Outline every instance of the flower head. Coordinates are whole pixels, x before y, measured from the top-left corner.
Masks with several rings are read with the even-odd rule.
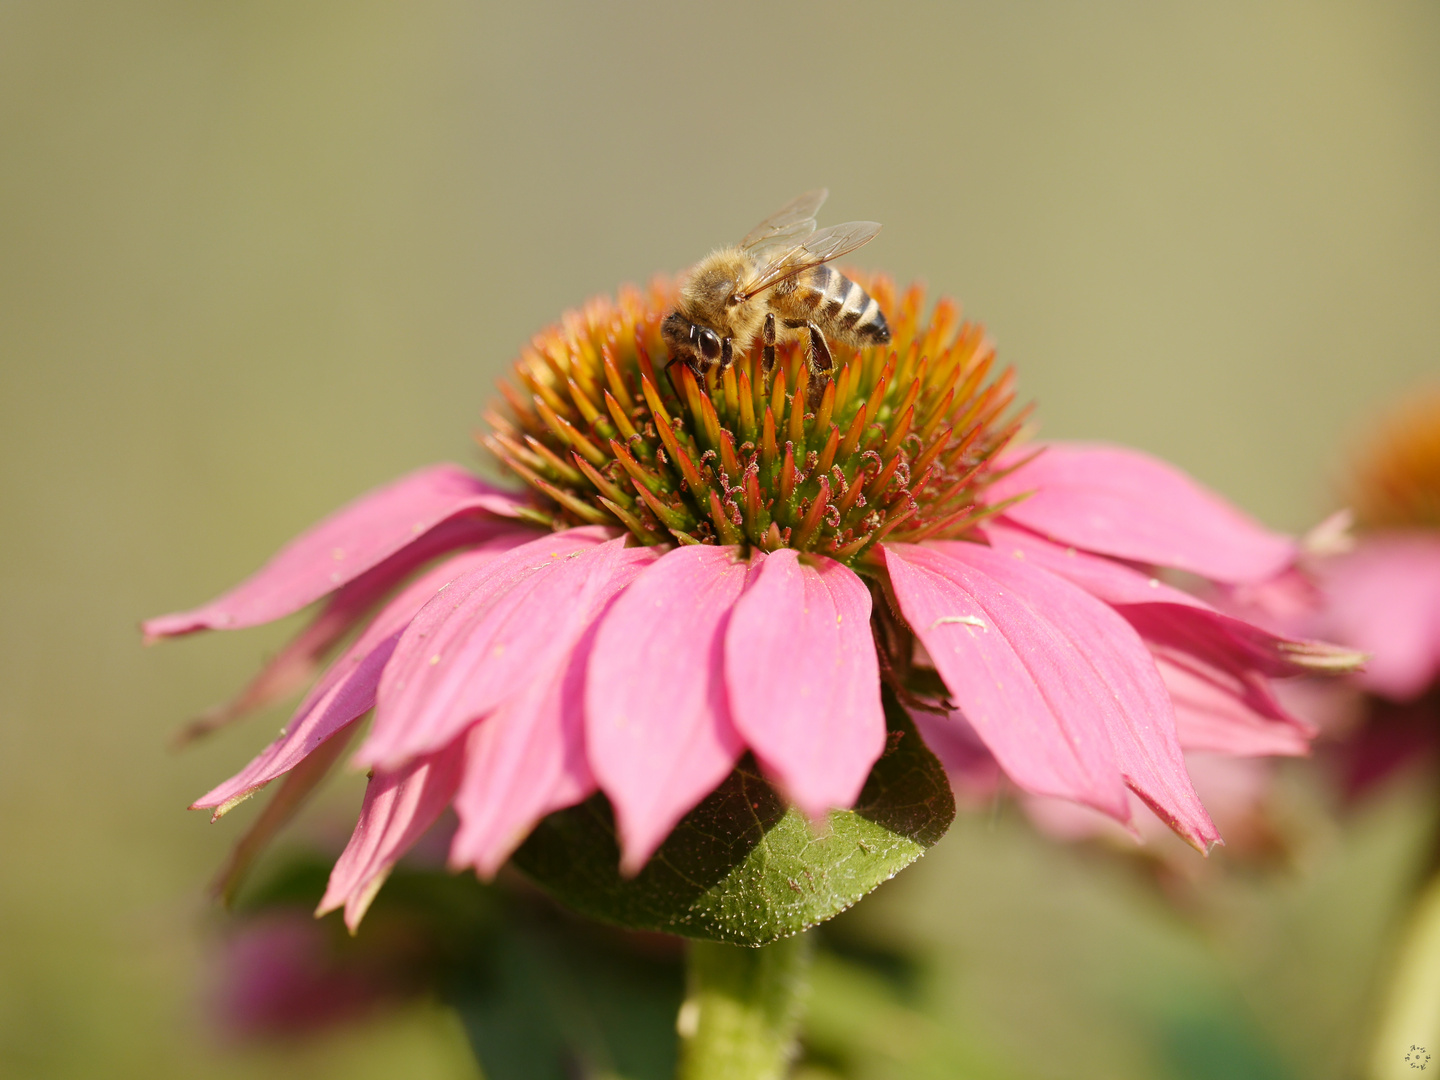
[[[812,820],[854,802],[887,741],[881,684],[912,708],[925,740],[957,777],[987,760],[1026,792],[1075,801],[1129,824],[1133,795],[1202,851],[1220,838],[1187,776],[1182,749],[1249,755],[1303,752],[1312,731],[1275,701],[1269,678],[1354,664],[1350,654],[1269,633],[1159,580],[1154,568],[1169,567],[1230,585],[1263,582],[1290,566],[1297,549],[1162,462],[1115,446],[1016,443],[1023,415],[1012,412],[1013,374],[994,371],[994,349],[943,300],[925,317],[923,293],[868,281],[894,332],[891,346],[835,350],[834,379],[814,386],[798,352],[783,345],[770,378],[757,348],[706,379],[664,360],[658,329],[676,294],[663,282],[573,311],[526,348],[482,441],[531,491],[526,499],[497,490],[452,465],[422,470],[349,506],[291,544],[253,578],[200,610],[147,623],[150,637],[273,620],[329,594],[317,619],[242,697],[251,706],[320,657],[354,625],[364,626],[312,690],[283,734],[246,769],[195,803],[219,814],[284,773],[302,794],[372,707],[376,718],[355,759],[373,772],[355,835],[337,864],[322,909],[340,906],[357,922],[390,867],[448,804],[459,814],[450,863],[491,876],[544,816],[602,791],[614,809],[626,872],[637,872],[680,820],[750,753],[773,784]]]
[[[1440,530],[1440,386],[1420,390],[1392,413],[1359,460],[1349,487],[1359,526],[1366,530],[1409,529]]]
[[[892,347],[852,349],[837,344],[836,378],[815,386],[795,342],[780,343],[773,378],[764,377],[759,347],[704,383],[684,364],[665,364],[659,321],[677,300],[673,286],[656,281],[647,294],[625,289],[616,301],[596,300],[536,337],[514,368],[524,393],[502,385],[508,407],[488,414],[493,430],[482,442],[553,506],[540,519],[550,527],[584,524],[620,526],[645,545],[704,543],[814,553],[853,567],[880,542],[963,536],[987,510],[982,494],[997,453],[1018,431],[1021,417],[1005,417],[1014,397],[1012,372],[990,380],[995,354],[978,326],[960,322],[955,306],[942,300],[926,323],[919,318],[924,293],[914,287],[898,298],[887,277],[868,283],[883,310],[897,311]]]

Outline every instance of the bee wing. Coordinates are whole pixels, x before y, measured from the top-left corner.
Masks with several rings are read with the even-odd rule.
[[[754,275],[737,290],[737,295],[749,297],[807,269],[835,259],[860,247],[875,237],[882,228],[877,222],[857,221],[833,226],[815,233],[801,242],[792,244],[777,252],[772,258],[757,269]]]
[[[751,250],[772,241],[788,240],[793,243],[814,232],[816,227],[815,214],[828,196],[828,189],[819,188],[804,193],[764,220],[747,234],[738,245],[742,250]]]

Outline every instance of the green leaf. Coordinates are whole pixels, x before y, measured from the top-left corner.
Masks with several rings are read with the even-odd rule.
[[[546,818],[514,856],[514,864],[558,899],[585,915],[631,928],[667,932],[693,938],[756,946],[790,936],[838,914],[922,855],[950,827],[955,803],[939,763],[924,745],[906,714],[886,693],[886,714],[891,730],[888,752],[876,763],[854,810],[831,812],[825,835],[817,835],[803,816],[783,803],[748,756],[724,783],[683,820],[641,873],[628,881],[618,873],[618,850],[609,803],[600,796]]]

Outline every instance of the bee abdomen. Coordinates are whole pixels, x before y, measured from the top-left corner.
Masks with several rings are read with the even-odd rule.
[[[891,337],[888,325],[877,301],[852,281],[851,287],[860,296],[854,305],[846,304],[839,322],[853,333],[864,339],[880,343],[888,343]]]
[[[822,327],[839,336],[853,336],[861,340],[883,343],[890,341],[890,330],[877,301],[857,283],[828,266],[822,265],[814,269],[798,291],[805,295],[798,298],[803,306],[813,312],[812,316]]]

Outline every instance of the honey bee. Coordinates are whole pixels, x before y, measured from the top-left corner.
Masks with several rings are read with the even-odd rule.
[[[813,392],[828,382],[834,362],[826,337],[852,346],[889,343],[892,334],[877,302],[861,286],[825,264],[873,240],[882,227],[876,222],[851,222],[816,231],[815,213],[829,194],[823,187],[803,194],[760,223],[736,245],[713,252],[696,265],[681,290],[678,308],[663,320],[661,333],[671,353],[668,367],[683,361],[699,377],[717,364],[722,372],[762,335],[765,374],[773,369],[777,333],[804,340]]]

